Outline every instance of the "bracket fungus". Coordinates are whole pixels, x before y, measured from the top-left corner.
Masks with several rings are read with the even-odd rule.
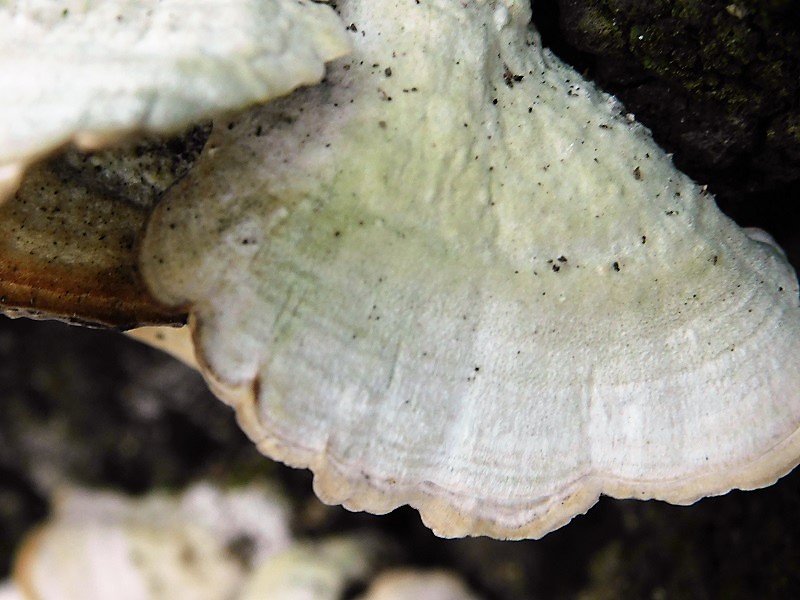
[[[54,600],[93,599],[152,600],[183,598],[202,600],[237,598],[254,568],[290,546],[293,542],[289,526],[290,507],[277,490],[252,486],[247,488],[224,490],[207,483],[197,483],[177,497],[157,492],[135,499],[115,493],[66,488],[56,498],[54,514],[48,522],[30,534],[20,550],[14,574],[21,598]]]
[[[777,247],[751,237],[718,211],[710,195],[684,175],[620,105],[539,46],[527,0],[429,0],[418,2],[341,0],[337,9],[349,27],[355,51],[330,66],[325,82],[218,124],[192,172],[170,189],[151,217],[140,255],[144,277],[158,300],[188,308],[199,362],[215,393],[235,408],[241,425],[264,454],[315,473],[315,490],[322,500],[380,514],[409,503],[439,536],[540,537],[592,506],[601,494],[684,503],[731,490],[765,486],[794,467],[800,455],[800,314],[797,278]]]
[[[321,80],[325,61],[341,56],[349,50],[341,25],[330,7],[299,0],[239,0],[225,4],[223,11],[215,0],[94,0],[86,1],[14,0],[0,5],[0,90],[0,202],[16,189],[25,167],[53,149],[73,140],[81,148],[98,148],[136,131],[172,132],[209,115],[236,109],[287,93],[299,86]]]
[[[35,0],[0,5],[0,89],[0,202],[0,252],[0,304],[7,315],[54,318],[98,326],[126,328],[136,325],[176,322],[183,317],[155,302],[141,283],[136,264],[136,248],[143,223],[155,199],[186,171],[194,158],[185,156],[202,147],[204,127],[195,127],[170,140],[141,139],[134,145],[88,156],[73,149],[22,173],[28,165],[71,140],[79,147],[93,149],[135,133],[172,133],[192,122],[282,95],[304,84],[316,83],[324,75],[324,62],[345,54],[350,46],[343,27],[330,7],[297,0],[238,0],[219,10],[215,2],[152,1],[54,2]]]
[[[270,487],[221,488],[207,482],[197,482],[177,496],[155,491],[137,499],[113,492],[66,487],[56,494],[54,512],[48,521],[30,533],[20,549],[14,570],[14,581],[5,595],[0,583],[0,600],[109,600],[169,600],[179,598],[198,600],[234,600],[290,599],[339,600],[352,587],[365,586],[374,577],[376,593],[363,598],[411,598],[413,589],[429,585],[434,598],[473,598],[463,584],[451,575],[384,568],[396,560],[392,546],[381,536],[364,530],[352,535],[327,536],[314,539],[295,539],[291,529],[293,507],[279,491]]]

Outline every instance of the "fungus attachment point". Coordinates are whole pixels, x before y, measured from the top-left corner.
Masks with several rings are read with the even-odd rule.
[[[242,427],[267,455],[315,471],[315,490],[323,500],[380,513],[410,503],[439,535],[485,534],[503,538],[540,537],[589,508],[601,494],[689,503],[702,496],[767,485],[796,465],[800,452],[800,314],[797,279],[781,254],[738,229],[615,102],[538,46],[526,0],[341,1],[337,4],[344,22],[353,24],[354,55],[333,64],[324,83],[240,116],[235,128],[217,127],[193,171],[171,189],[152,215],[142,248],[142,270],[153,292],[162,302],[189,306],[199,362],[216,393],[235,407]]]
[[[180,323],[185,319],[184,311],[171,309],[154,300],[141,281],[137,262],[138,240],[150,210],[166,189],[187,172],[199,153],[208,134],[208,128],[195,127],[181,137],[140,143],[131,148],[84,154],[71,149],[29,169],[17,193],[0,209],[0,312],[12,317],[25,316],[122,329],[147,323]]]
[[[8,1],[0,4],[0,90],[0,201],[10,196],[24,167],[50,151],[72,140],[86,150],[113,143],[135,131],[170,133],[200,119],[288,93],[300,85],[315,83],[322,79],[324,62],[345,54],[349,48],[343,26],[329,7],[299,0],[236,0],[225,3],[224,11],[215,0],[92,0],[85,2],[56,3],[49,0]]]
[[[179,327],[163,326],[144,326],[125,332],[132,338],[168,353],[190,367],[200,370],[195,355],[190,331],[188,326]]]

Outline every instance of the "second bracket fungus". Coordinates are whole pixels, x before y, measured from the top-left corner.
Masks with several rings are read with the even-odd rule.
[[[315,490],[324,501],[379,513],[410,503],[439,535],[483,534],[506,538],[539,537],[587,509],[603,494],[689,503],[703,496],[767,485],[796,465],[800,454],[800,314],[797,279],[779,249],[744,232],[719,212],[710,196],[674,167],[646,130],[622,113],[619,105],[539,46],[527,0],[340,1],[337,7],[352,36],[354,53],[332,64],[324,83],[217,125],[193,171],[171,189],[152,217],[142,247],[142,271],[157,299],[190,309],[198,360],[217,395],[235,407],[241,425],[265,454],[315,472]]]
[[[288,504],[276,490],[257,487],[224,490],[207,483],[197,483],[179,496],[154,493],[135,499],[115,493],[66,488],[56,495],[54,514],[48,522],[29,535],[19,552],[14,577],[24,600],[90,600],[115,598],[121,600],[169,600],[177,598],[212,600],[240,598],[239,591],[250,577],[253,568],[279,554],[292,544],[288,523],[290,512]]]
[[[194,121],[288,93],[300,85],[318,82],[324,74],[324,62],[343,55],[350,49],[331,8],[300,0],[238,0],[221,5],[213,0],[92,0],[86,1],[17,0],[0,3],[0,90],[0,201],[14,192],[25,167],[46,153],[72,140],[85,149],[94,149],[136,131],[171,133]]]

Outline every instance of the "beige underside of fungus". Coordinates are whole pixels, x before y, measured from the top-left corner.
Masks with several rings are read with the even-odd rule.
[[[349,49],[340,24],[329,7],[299,0],[234,0],[221,4],[214,0],[11,0],[0,4],[0,176],[0,202],[15,191],[25,167],[53,149],[71,141],[84,148],[96,148],[136,131],[171,132],[202,118],[282,95],[301,85],[315,83],[323,76],[324,61],[343,55]]]
[[[646,131],[620,112],[621,107],[539,46],[525,0],[340,1],[338,7],[356,50],[330,67],[325,83],[217,125],[194,171],[171,190],[152,218],[142,249],[142,271],[159,300],[190,308],[199,361],[215,392],[236,408],[241,425],[265,454],[314,471],[316,492],[325,501],[379,513],[410,503],[440,535],[486,534],[498,537],[539,537],[587,509],[603,494],[689,503],[702,496],[767,485],[796,465],[800,451],[800,314],[797,278],[773,245],[752,239],[719,212],[710,196],[676,169]]]

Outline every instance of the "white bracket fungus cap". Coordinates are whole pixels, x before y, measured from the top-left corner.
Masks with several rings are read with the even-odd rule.
[[[50,150],[73,139],[80,147],[95,148],[135,131],[173,132],[191,122],[288,93],[299,85],[317,83],[324,75],[324,62],[343,55],[350,49],[343,27],[330,7],[303,0],[236,0],[223,3],[213,0],[14,0],[0,4],[0,169],[0,200],[13,192],[25,166]]]
[[[217,126],[193,172],[171,189],[154,214],[142,247],[143,274],[158,299],[190,308],[199,360],[215,392],[236,408],[241,425],[265,454],[313,470],[318,496],[353,509],[383,512],[410,503],[440,535],[486,534],[498,537],[539,537],[587,509],[603,494],[689,503],[702,496],[767,485],[796,465],[800,454],[800,318],[797,279],[780,251],[749,236],[718,211],[711,197],[674,167],[645,130],[621,113],[621,106],[538,46],[526,0],[430,0],[415,2],[341,0],[338,5],[356,48],[352,56],[332,64],[326,82]]]

